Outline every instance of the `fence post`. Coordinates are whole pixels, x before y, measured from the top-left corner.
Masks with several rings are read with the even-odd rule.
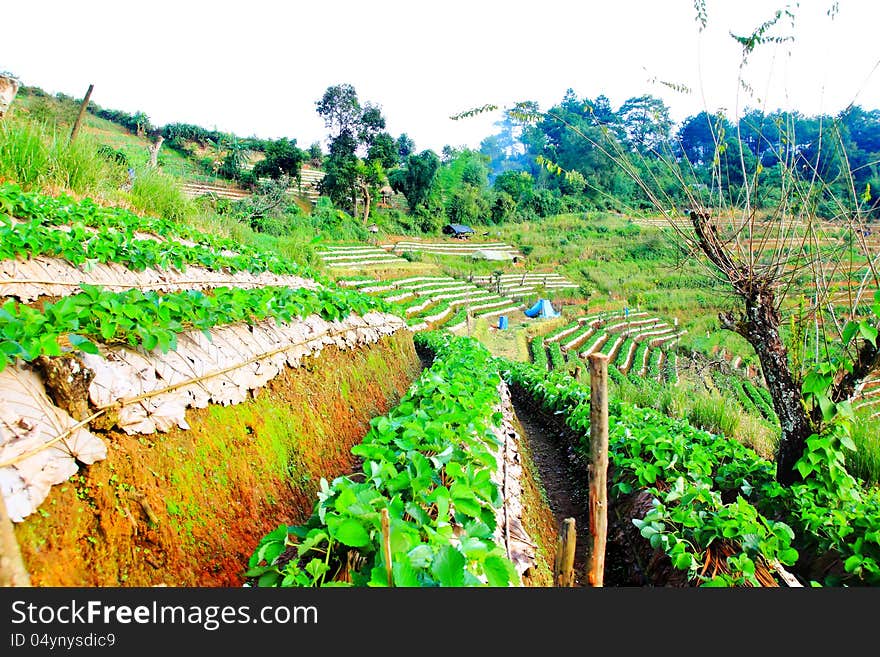
[[[78,132],[83,118],[89,103],[90,98],[94,85],[90,84],[81,104],[78,114],[70,134],[69,141],[71,144],[74,140]]]
[[[590,427],[592,463],[590,469],[589,503],[590,531],[592,543],[587,563],[587,581],[593,587],[603,587],[605,552],[607,533],[607,488],[608,442],[607,369],[608,356],[599,352],[589,355],[590,391]]]
[[[381,523],[383,539],[382,543],[383,549],[383,555],[386,569],[387,581],[389,587],[393,587],[393,574],[391,556],[390,533],[390,520],[389,513],[387,508],[382,508],[381,513]]]
[[[554,575],[554,584],[558,587],[570,587],[574,586],[574,564],[576,541],[575,522],[575,518],[565,518],[559,538],[555,560]]]

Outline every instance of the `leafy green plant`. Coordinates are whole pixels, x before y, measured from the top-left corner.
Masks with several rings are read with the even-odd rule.
[[[262,539],[249,560],[247,575],[257,586],[388,586],[389,569],[393,586],[506,586],[518,582],[516,571],[500,546],[494,544],[495,510],[501,503],[500,491],[490,477],[498,465],[493,453],[498,443],[491,429],[501,421],[495,410],[499,377],[488,352],[474,341],[433,332],[416,335],[416,340],[434,350],[435,360],[390,414],[373,419],[367,436],[351,452],[364,460],[360,473],[322,482],[313,513],[303,525],[280,526]],[[384,559],[381,512],[388,512],[390,564]],[[282,558],[289,551],[293,557]]]
[[[536,366],[545,368],[546,370],[549,365],[547,351],[547,347],[542,336],[536,336],[529,343],[532,361]]]
[[[387,304],[352,290],[290,288],[269,286],[250,289],[218,287],[207,293],[195,290],[165,294],[134,289],[119,293],[109,292],[98,286],[81,285],[83,292],[47,304],[40,310],[9,300],[0,307],[0,372],[13,359],[31,361],[41,355],[56,356],[62,353],[62,338],[66,338],[73,348],[92,353],[99,353],[92,339],[100,339],[106,342],[123,342],[149,350],[159,348],[163,353],[176,348],[178,334],[186,330],[199,329],[207,333],[211,327],[238,322],[256,322],[270,317],[281,323],[316,314],[328,320],[339,320],[351,313],[363,314],[372,310],[389,310]]]

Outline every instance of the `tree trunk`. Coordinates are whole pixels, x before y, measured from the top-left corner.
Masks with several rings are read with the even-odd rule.
[[[19,88],[19,81],[11,76],[0,73],[0,120],[4,117],[15,97]]]
[[[149,164],[150,168],[156,168],[158,164],[158,154],[162,144],[164,140],[163,136],[159,135],[156,139],[157,140],[148,147],[150,158]]]
[[[723,326],[743,336],[752,346],[758,355],[764,377],[780,422],[781,431],[777,457],[777,480],[785,486],[801,479],[794,466],[806,449],[806,441],[814,431],[814,425],[804,404],[801,388],[792,373],[787,356],[787,349],[779,334],[780,317],[776,309],[774,287],[779,282],[774,278],[759,275],[748,266],[735,261],[707,212],[693,209],[690,214],[700,248],[709,259],[727,278],[736,293],[745,303],[745,312],[738,322],[729,312],[718,315]]]
[[[369,191],[369,186],[366,184],[361,184],[360,186],[363,197],[364,207],[363,224],[366,225],[368,221],[370,211],[371,201],[371,197]]]
[[[779,316],[775,309],[774,294],[766,291],[743,297],[746,305],[744,320],[732,327],[731,317],[723,317],[721,322],[747,339],[758,355],[764,378],[771,396],[775,410],[780,422],[781,432],[777,455],[777,481],[786,486],[801,479],[794,466],[806,449],[806,441],[814,431],[809,415],[803,403],[802,392],[789,367],[786,348],[779,335]]]

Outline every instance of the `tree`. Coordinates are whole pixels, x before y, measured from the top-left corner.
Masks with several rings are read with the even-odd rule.
[[[869,289],[880,287],[880,275],[874,265],[879,257],[863,237],[867,213],[864,202],[849,184],[844,192],[835,191],[833,178],[853,178],[845,166],[846,158],[825,159],[826,149],[839,153],[844,146],[838,121],[826,119],[816,123],[795,117],[776,122],[779,144],[773,144],[782,179],[777,202],[760,214],[754,202],[765,182],[760,162],[721,114],[711,117],[705,112],[687,121],[678,134],[688,163],[708,165],[714,185],[694,185],[694,169],[670,158],[663,163],[675,175],[689,202],[689,231],[672,221],[671,227],[692,256],[705,264],[707,272],[727,286],[739,303],[739,309],[719,314],[722,327],[743,336],[755,350],[781,426],[777,457],[777,480],[785,486],[796,482],[818,467],[815,460],[805,459],[812,438],[844,430],[851,412],[847,403],[857,384],[880,365],[880,344],[877,339],[880,298],[868,312],[861,303]],[[868,259],[868,271],[857,279],[847,276],[842,295],[834,293],[832,279],[850,253],[846,244],[854,244]],[[669,197],[646,179],[635,176],[658,210],[673,219],[676,215]],[[808,325],[815,329],[816,340],[811,358],[804,358],[802,341],[785,342],[785,329],[790,325],[799,336]],[[747,37],[733,37],[751,48],[768,40],[764,36],[770,21]],[[822,202],[834,203],[837,222],[830,227],[822,221]],[[799,294],[805,302],[803,309],[790,301]],[[841,231],[849,236],[840,243],[837,237]],[[802,277],[808,277],[810,286],[804,287]]]
[[[495,191],[499,193],[506,193],[517,203],[521,202],[529,198],[534,193],[534,180],[532,175],[524,171],[508,171],[497,176],[493,184]]]
[[[300,180],[301,167],[306,155],[296,144],[296,139],[282,138],[268,143],[265,148],[265,157],[254,165],[253,173],[256,178],[267,177],[277,180],[285,175],[296,180]]]
[[[235,135],[230,134],[228,135],[223,135],[219,141],[218,150],[225,149],[226,153],[217,172],[222,177],[232,180],[239,180],[241,177],[242,169],[247,161],[247,155],[248,151],[243,140],[238,139]]]
[[[324,157],[320,144],[318,142],[314,142],[309,147],[307,153],[308,161],[311,166],[318,167],[322,166]]]
[[[672,123],[669,114],[669,109],[661,99],[650,95],[643,95],[636,97],[630,98],[623,103],[618,112],[619,119],[627,140],[631,148],[643,154],[664,149],[668,144]]]
[[[331,132],[331,140],[345,132],[356,134],[362,111],[355,89],[351,84],[341,84],[328,87],[321,99],[316,104],[318,114],[324,119],[325,125]]]
[[[705,110],[696,115],[688,117],[683,121],[677,132],[677,140],[681,154],[693,165],[698,166],[711,164],[716,153],[716,147],[717,135],[729,132],[729,123],[723,115],[710,116]]]
[[[405,161],[407,157],[415,152],[415,143],[406,133],[402,133],[396,141],[399,158],[401,162]]]
[[[399,162],[399,154],[396,142],[391,135],[386,132],[380,132],[373,138],[372,142],[367,151],[367,160],[372,161],[378,161],[382,166],[386,170],[396,167]]]
[[[389,175],[389,182],[394,191],[404,194],[411,212],[418,213],[424,210],[427,199],[434,182],[441,163],[437,154],[430,150],[425,150],[418,154],[408,156],[404,167],[392,171]]]
[[[447,215],[450,221],[456,223],[470,224],[482,220],[489,213],[490,207],[488,200],[475,185],[463,184],[454,190],[447,201],[446,208]]]
[[[498,128],[498,132],[483,139],[480,144],[480,152],[487,156],[490,171],[489,176],[491,182],[498,175],[508,171],[521,170],[527,165],[528,159],[525,155],[525,147],[520,140],[522,126],[509,112],[505,112],[503,118],[493,124]]]
[[[681,148],[675,153],[651,155],[629,152],[609,130],[590,130],[595,126],[583,121],[575,96],[568,92],[562,103],[546,112],[522,112],[522,117],[544,133],[543,149],[556,160],[551,163],[556,175],[577,167],[576,148],[567,138],[582,140],[582,156],[601,155],[631,179],[658,212],[667,217],[675,238],[691,259],[705,265],[706,274],[727,286],[738,308],[718,314],[722,327],[743,336],[755,350],[780,424],[776,479],[788,486],[817,471],[840,467],[843,447],[851,443],[845,433],[853,417],[849,402],[861,380],[880,367],[880,252],[865,239],[872,196],[854,186],[855,175],[845,156],[825,160],[827,153],[846,154],[845,115],[814,122],[790,115],[775,121],[779,142],[768,145],[778,162],[776,202],[759,213],[755,202],[769,183],[760,160],[723,115],[704,112],[687,120],[678,133]],[[767,31],[787,12],[776,11],[775,18],[762,24],[751,35],[732,37],[743,46],[744,59],[760,44],[781,42]],[[850,271],[846,264],[860,252],[862,268]],[[680,197],[688,202],[687,223],[681,224]],[[665,181],[673,179],[680,196],[671,194]],[[803,338],[808,328],[816,337],[811,345]],[[666,172],[662,180],[651,174],[658,166]],[[702,169],[708,174],[711,185],[700,179]],[[799,339],[785,342],[788,329]]]
[[[325,162],[325,174],[318,185],[320,192],[330,197],[336,205],[349,211],[354,214],[358,192],[357,181],[359,169],[359,159],[356,154],[357,142],[353,134],[345,130],[335,137],[330,144],[330,152]]]
[[[362,106],[352,84],[329,86],[320,100],[316,101],[317,112],[324,119],[325,125],[330,131],[330,152],[325,163],[325,175],[319,186],[320,190],[331,197],[333,201],[353,214],[358,214],[358,200],[363,199],[364,223],[369,215],[371,181],[375,176],[375,165],[363,163],[358,155],[365,154],[369,162],[380,162],[386,155],[388,137],[380,137],[385,126],[385,120],[378,106],[368,103]],[[372,148],[374,157],[369,156]]]

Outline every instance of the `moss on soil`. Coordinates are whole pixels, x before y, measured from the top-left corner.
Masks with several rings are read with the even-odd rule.
[[[372,417],[386,413],[402,396],[421,368],[410,332],[400,332],[375,344],[346,352],[327,347],[317,358],[307,359],[300,368],[286,370],[243,404],[187,410],[188,430],[175,429],[166,433],[130,436],[120,432],[102,434],[109,446],[107,459],[83,468],[73,479],[54,487],[39,510],[14,527],[33,586],[242,586],[247,561],[258,541],[280,523],[300,523],[310,515],[321,476],[329,479],[351,471],[357,466],[349,449],[364,437]]]

